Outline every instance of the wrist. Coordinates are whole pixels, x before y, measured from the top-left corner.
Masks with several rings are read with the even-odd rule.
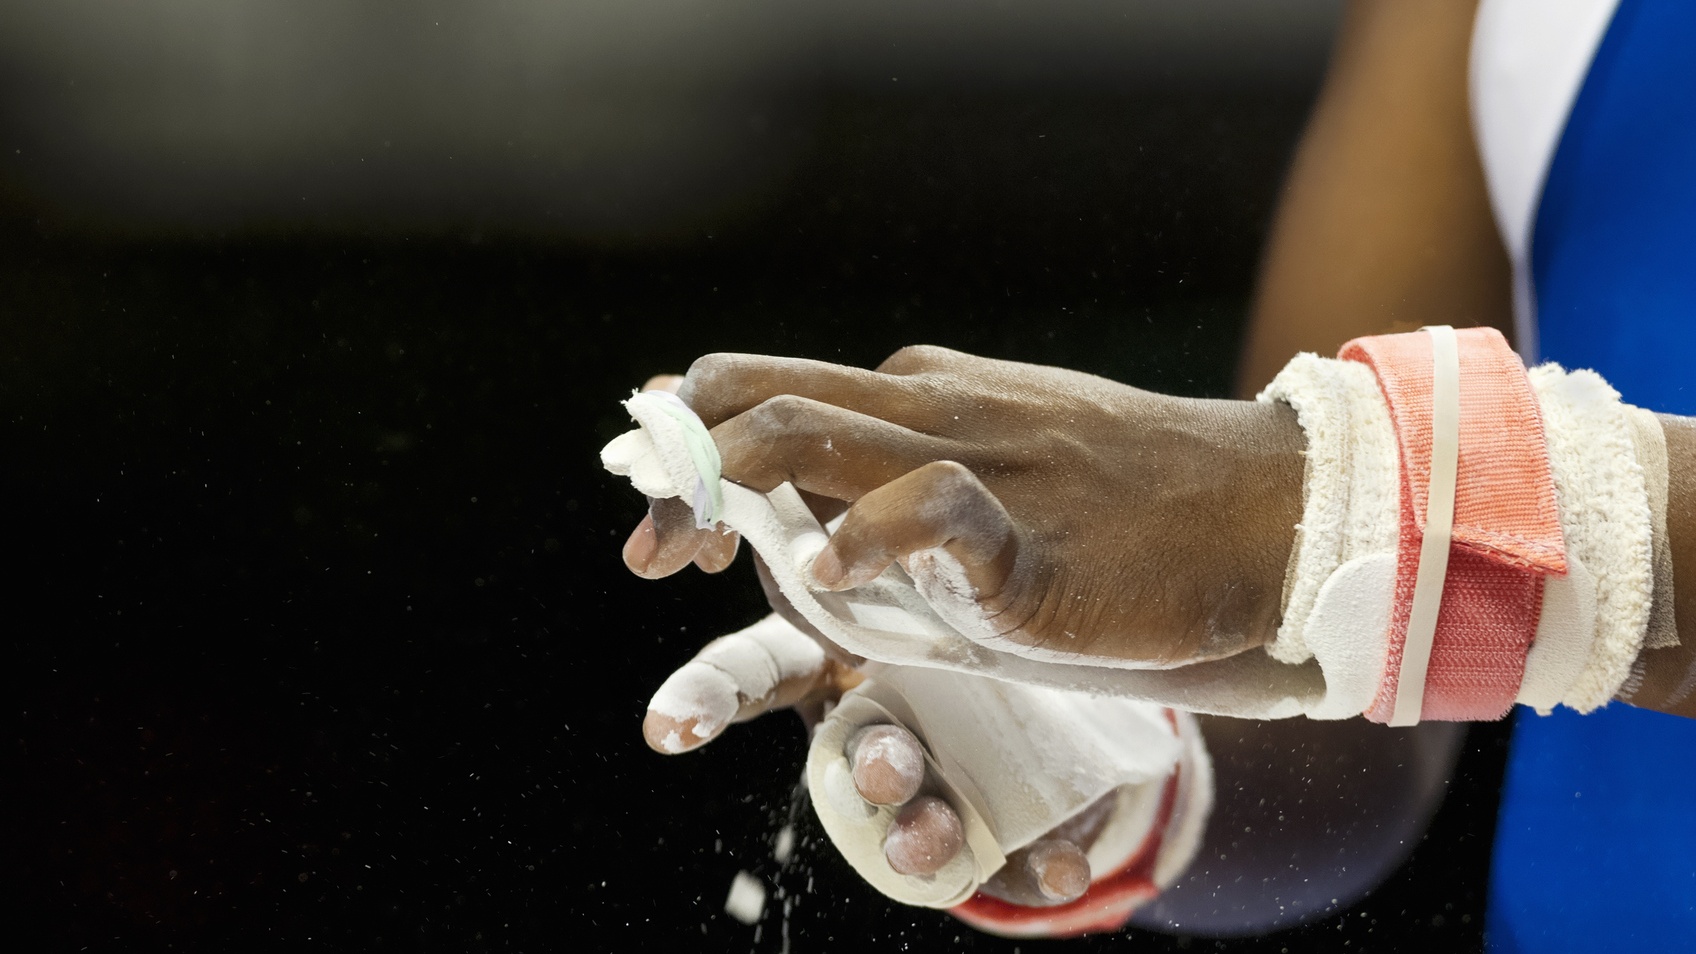
[[[1198,635],[1194,658],[1209,658],[1268,645],[1275,640],[1282,616],[1286,575],[1302,513],[1306,439],[1294,412],[1284,404],[1227,400],[1187,400],[1183,417],[1194,454],[1186,455],[1192,469],[1177,477],[1187,485],[1188,507],[1182,525],[1204,587],[1202,598],[1209,608],[1204,631]]]
[[[1243,419],[1239,431],[1242,436],[1234,458],[1235,483],[1242,491],[1237,507],[1242,535],[1237,542],[1249,559],[1245,569],[1259,598],[1254,646],[1273,644],[1282,620],[1288,570],[1295,551],[1297,531],[1302,515],[1307,441],[1293,408],[1280,402],[1231,402]]]

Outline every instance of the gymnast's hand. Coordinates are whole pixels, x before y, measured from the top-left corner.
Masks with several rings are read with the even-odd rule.
[[[1304,439],[1291,411],[1280,404],[1169,398],[1077,372],[981,358],[924,345],[902,349],[873,371],[805,360],[730,354],[709,355],[695,362],[677,392],[712,429],[727,478],[764,493],[785,482],[848,513],[812,566],[824,589],[849,589],[877,577],[892,561],[937,560],[935,547],[956,562],[983,617],[978,637],[1038,658],[1082,658],[1141,668],[1169,667],[1226,656],[1269,642],[1277,627],[1285,568],[1300,512]],[[688,506],[671,500],[643,520],[624,549],[629,568],[645,577],[664,577],[692,561],[712,570],[729,562],[735,543],[723,534],[695,529]]]
[[[643,724],[644,739],[656,751],[671,755],[690,751],[718,737],[729,725],[782,709],[794,709],[810,732],[842,695],[863,681],[856,660],[829,642],[785,600],[756,553],[758,576],[775,614],[745,629],[713,640],[665,682],[651,703]],[[869,803],[903,808],[884,843],[890,867],[903,874],[925,874],[944,867],[962,848],[962,825],[956,810],[941,798],[917,795],[926,775],[921,744],[908,730],[895,726],[867,727],[847,741],[854,788]],[[981,890],[1014,904],[1043,908],[1075,900],[1089,887],[1091,871],[1085,854],[1111,815],[1110,799],[1105,800],[1055,829],[1049,836],[1016,852]],[[696,533],[691,509],[676,499],[649,500],[650,512],[625,547],[625,560],[641,575],[668,575],[690,562],[713,574],[728,566],[739,548],[736,534],[718,529]],[[673,374],[652,377],[642,389],[676,391],[685,380]],[[822,521],[841,511],[829,498],[807,496]],[[671,531],[657,538],[656,526]]]
[[[653,698],[643,724],[644,737],[652,749],[667,754],[687,752],[719,737],[728,726],[782,708],[794,708],[810,729],[825,717],[830,707],[862,682],[861,674],[776,613],[745,629],[716,639],[667,679]],[[907,729],[894,725],[868,725],[847,738],[842,754],[849,764],[853,795],[870,804],[898,808],[898,814],[883,837],[883,856],[891,868],[899,874],[929,875],[943,868],[963,849],[963,826],[955,807],[936,795],[920,794],[928,773],[922,743]],[[979,891],[1026,907],[1049,907],[1075,900],[1089,888],[1092,873],[1086,853],[1112,816],[1114,799],[1104,798],[1033,843],[1009,854],[1007,862]]]

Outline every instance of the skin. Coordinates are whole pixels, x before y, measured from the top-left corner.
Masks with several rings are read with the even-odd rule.
[[[1489,205],[1483,170],[1470,125],[1466,85],[1468,50],[1476,0],[1356,0],[1348,5],[1325,83],[1293,160],[1263,260],[1239,377],[1241,396],[1257,392],[1299,351],[1333,355],[1344,342],[1357,336],[1410,331],[1427,324],[1487,325],[1512,334],[1511,269]]]
[[[809,492],[821,516],[848,515],[812,568],[821,585],[846,589],[919,550],[942,545],[963,565],[998,636],[1016,645],[1156,666],[1176,665],[1258,648],[1276,631],[1284,570],[1300,508],[1302,435],[1291,413],[1277,406],[1170,398],[1080,374],[920,347],[904,349],[873,371],[784,358],[719,354],[699,360],[685,379],[667,379],[713,429],[729,478],[764,491],[786,480]],[[1259,389],[1299,350],[1331,355],[1347,339],[1438,323],[1511,328],[1510,266],[1492,217],[1468,112],[1465,69],[1476,0],[1354,0],[1348,7],[1327,80],[1294,161],[1262,266],[1239,379],[1244,397]],[[1237,857],[1232,867],[1201,863],[1138,920],[1227,933],[1263,930],[1299,917],[1287,904],[1304,886],[1347,904],[1397,864],[1438,802],[1459,743],[1460,727],[1438,723],[1400,731],[1363,722],[1207,720],[1203,726],[1219,772],[1220,805],[1201,858]],[[1645,653],[1637,706],[1696,716],[1696,698],[1674,699],[1696,660],[1696,421],[1663,415],[1670,469],[1668,528],[1673,555],[1679,646]],[[729,564],[735,540],[695,529],[686,506],[655,504],[625,548],[625,561],[638,574],[658,579],[694,562],[710,572]],[[1024,904],[1052,903],[1039,883],[1065,884],[1091,834],[1061,826],[1049,847],[1020,854],[987,890]],[[1220,914],[1220,891],[1247,878],[1280,903],[1262,910],[1243,898]],[[945,841],[946,807],[927,806],[903,837]],[[840,682],[822,674],[795,701],[804,711],[827,700]],[[1286,860],[1299,854],[1348,862],[1293,874]],[[1230,840],[1246,826],[1260,833],[1250,851]],[[771,706],[751,699],[748,714]]]
[[[960,561],[996,634],[1026,646],[1165,667],[1224,656],[1263,645],[1275,635],[1286,561],[1300,510],[1303,438],[1291,411],[1279,405],[1181,399],[1147,392],[1076,372],[976,357],[937,347],[903,348],[873,372],[803,360],[749,355],[711,355],[696,361],[679,392],[711,428],[727,478],[764,492],[784,483],[849,505],[845,520],[813,565],[814,576],[829,590],[856,587],[919,550],[941,546]],[[662,575],[693,561],[717,533],[670,525],[657,510],[628,544],[645,575]],[[1244,486],[1265,491],[1245,497]]]

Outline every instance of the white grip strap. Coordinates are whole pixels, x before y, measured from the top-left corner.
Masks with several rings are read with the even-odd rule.
[[[1458,464],[1460,409],[1458,344],[1452,326],[1432,326],[1424,328],[1432,340],[1433,375],[1432,437],[1426,519],[1390,726],[1411,726],[1420,722],[1426,677],[1441,603],[1451,547]]]

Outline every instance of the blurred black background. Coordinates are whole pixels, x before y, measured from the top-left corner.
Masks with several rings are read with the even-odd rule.
[[[703,641],[763,614],[750,568],[648,584],[624,573],[617,554],[642,501],[598,469],[598,447],[628,425],[615,401],[647,377],[716,350],[770,351],[867,366],[914,342],[1083,369],[1170,393],[1224,396],[1279,180],[1321,76],[1335,2],[1153,4],[827,4],[802,12],[774,2],[366,6],[153,0],[135,5],[17,4],[0,13],[0,472],[7,540],[2,870],[18,933],[58,950],[1008,950],[1017,947],[874,895],[835,856],[794,791],[804,747],[798,721],[773,716],[686,758],[650,754],[637,732],[648,694]],[[1454,792],[1413,860],[1367,903],[1291,933],[1230,942],[1138,934],[1067,944],[1069,950],[1385,951],[1477,948],[1504,731],[1474,731]],[[757,928],[727,918],[722,901],[737,870],[756,873],[774,893]],[[793,819],[802,845],[786,866],[771,856],[777,828]]]

